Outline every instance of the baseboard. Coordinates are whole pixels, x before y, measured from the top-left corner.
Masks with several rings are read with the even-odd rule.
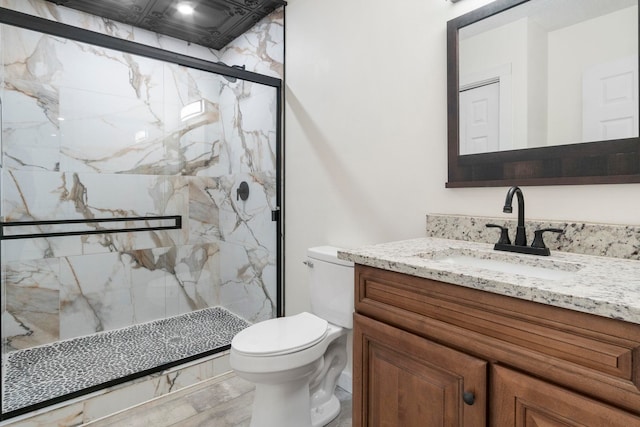
[[[343,371],[339,377],[338,380],[337,385],[349,393],[352,394],[352,376],[350,372],[344,371]]]

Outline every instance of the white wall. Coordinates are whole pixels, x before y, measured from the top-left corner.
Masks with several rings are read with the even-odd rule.
[[[285,251],[286,309],[288,315],[309,309],[304,258],[306,248],[317,244],[329,244],[347,247],[425,236],[425,213],[439,213],[500,216],[507,188],[444,189],[447,177],[446,138],[446,21],[485,4],[489,0],[466,0],[453,4],[445,0],[405,0],[397,4],[379,0],[289,0],[286,9],[286,161]],[[536,187],[524,187],[528,218],[587,221],[626,224],[640,224],[640,184],[620,185]]]

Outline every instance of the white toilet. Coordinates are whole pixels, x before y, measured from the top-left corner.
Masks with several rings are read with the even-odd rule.
[[[306,263],[309,270],[308,282],[313,314],[305,312],[297,315],[263,321],[246,328],[235,336],[231,343],[230,364],[238,376],[256,384],[251,427],[311,427],[324,426],[340,413],[340,404],[334,393],[337,381],[347,362],[347,333],[353,326],[354,289],[353,263],[337,259],[337,248],[324,246],[309,249]]]

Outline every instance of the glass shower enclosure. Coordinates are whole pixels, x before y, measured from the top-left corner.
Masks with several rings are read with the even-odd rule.
[[[281,315],[279,185],[281,92],[281,80],[193,58],[15,13],[0,24],[0,87],[2,139],[0,174],[0,254],[2,305],[2,419],[16,415],[229,348],[232,336],[250,323]]]

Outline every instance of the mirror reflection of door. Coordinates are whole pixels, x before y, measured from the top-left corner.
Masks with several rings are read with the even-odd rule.
[[[496,14],[458,28],[458,74],[461,86],[467,84],[463,77],[496,68],[503,64],[511,64],[511,97],[500,96],[500,109],[506,110],[505,99],[510,99],[511,118],[505,121],[502,110],[500,116],[501,125],[511,126],[509,137],[500,136],[499,150],[511,150],[638,137],[638,0],[527,0]],[[615,62],[628,57],[634,72]],[[459,146],[460,154],[471,152],[471,148]],[[501,79],[501,91],[509,89],[509,85]]]
[[[464,155],[495,151],[499,151],[500,117],[500,81],[490,83],[462,90],[459,95],[460,109],[460,154]]]
[[[630,138],[639,135],[638,102],[638,57],[629,57],[619,60],[595,65],[586,70],[583,75],[583,141],[594,141],[614,139]]]

